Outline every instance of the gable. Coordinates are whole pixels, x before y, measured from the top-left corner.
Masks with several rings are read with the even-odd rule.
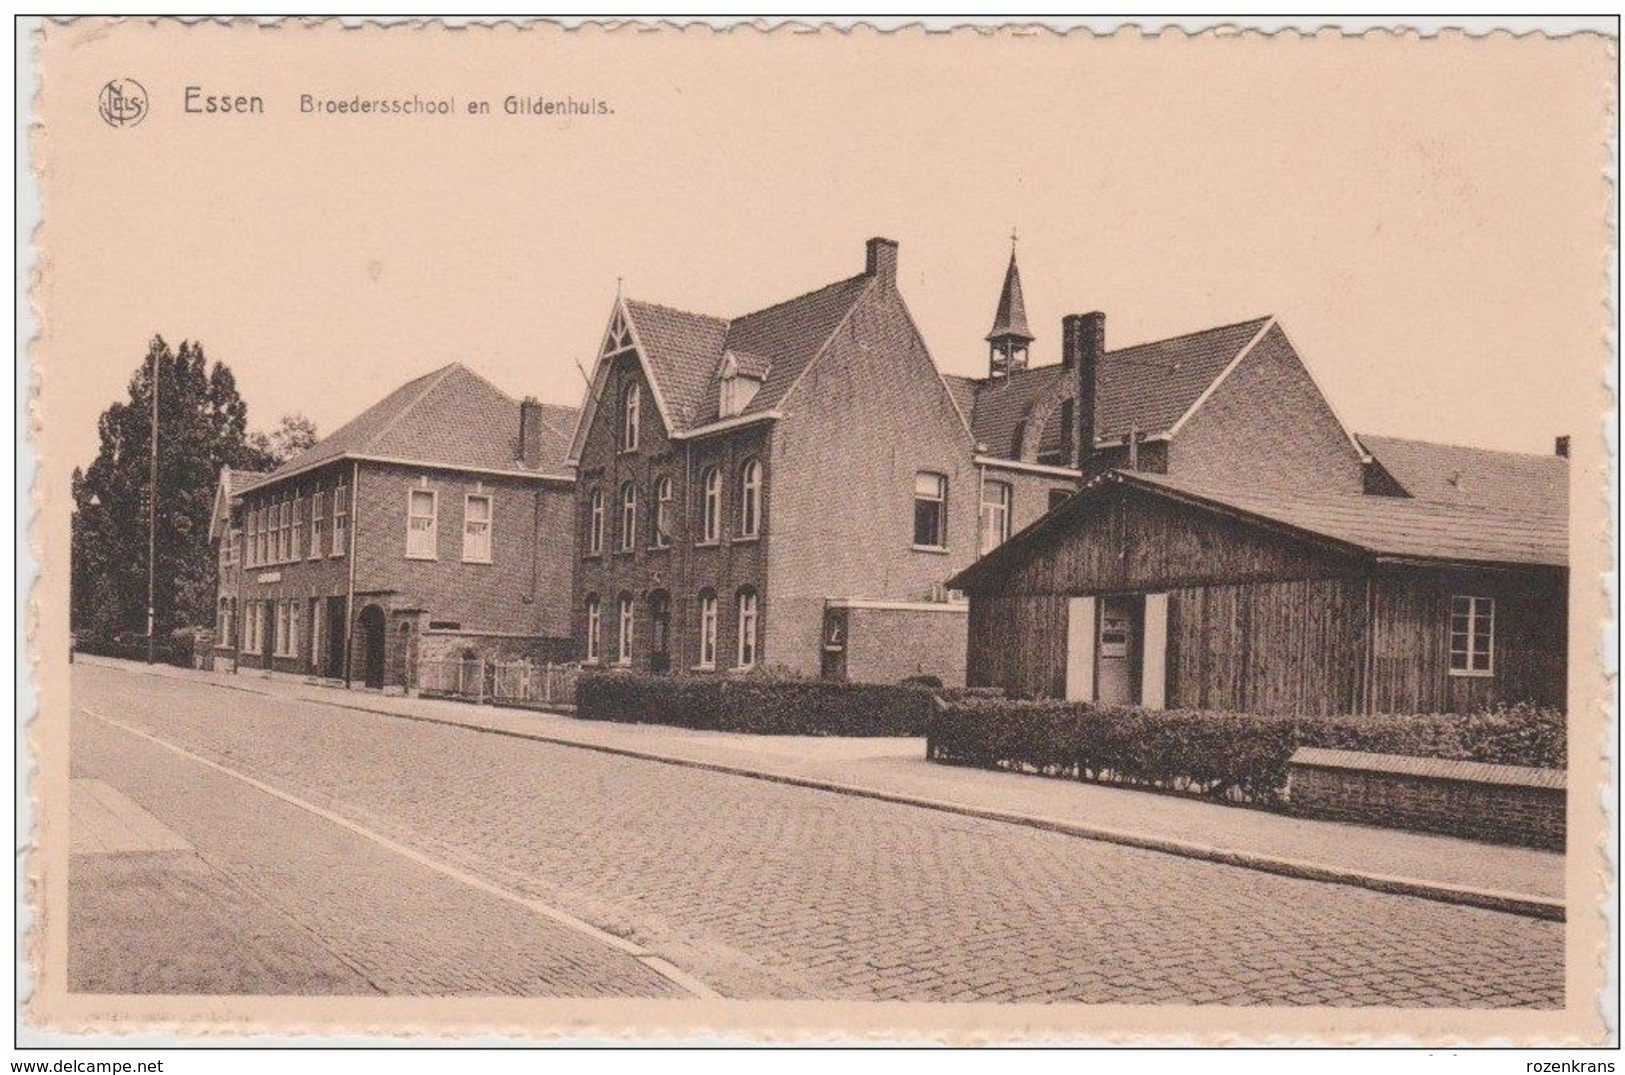
[[[974,594],[1079,594],[1333,576],[1348,573],[1364,560],[1357,550],[1171,500],[1123,481],[1106,481],[1090,487],[949,582]]]
[[[1199,482],[1222,483],[1244,478],[1251,483],[1360,492],[1364,487],[1362,453],[1314,381],[1279,324],[1273,322],[1172,430],[1167,473]]]

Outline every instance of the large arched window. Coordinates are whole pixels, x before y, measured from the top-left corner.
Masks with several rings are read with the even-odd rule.
[[[628,481],[621,486],[619,506],[620,514],[620,525],[619,548],[623,551],[630,551],[635,548],[637,529],[637,489],[633,482]]]
[[[652,544],[659,549],[668,546],[671,540],[671,523],[673,492],[673,486],[671,477],[663,474],[655,482],[655,512],[653,522]]]
[[[714,592],[708,589],[701,591],[699,596],[698,621],[699,629],[697,663],[700,667],[708,669],[715,668],[716,660],[717,625],[718,616],[717,599]]]
[[[638,448],[641,411],[641,387],[636,381],[626,387],[623,393],[622,402],[621,451],[633,451]]]
[[[759,534],[761,518],[762,468],[759,460],[751,459],[744,464],[740,473],[740,508],[739,533],[741,537],[754,537]]]
[[[702,524],[701,543],[717,543],[720,539],[721,503],[721,474],[717,467],[709,467],[703,472],[701,481],[702,495]]]
[[[602,488],[595,487],[590,490],[588,498],[588,531],[587,550],[589,554],[597,554],[602,552],[604,532],[604,505]]]
[[[630,593],[624,592],[619,595],[618,606],[617,639],[617,664],[630,665],[632,658],[632,647],[634,627],[635,605],[634,599]]]
[[[599,599],[596,594],[589,594],[585,601],[586,623],[585,658],[589,663],[599,661],[601,630],[601,612]]]
[[[737,592],[737,635],[736,668],[747,669],[754,667],[757,662],[758,650],[758,594],[752,587],[744,587]]]

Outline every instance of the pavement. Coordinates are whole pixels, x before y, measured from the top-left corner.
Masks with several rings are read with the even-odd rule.
[[[346,690],[313,684],[297,677],[203,672],[116,662],[140,672],[209,681],[232,688],[474,728],[497,733],[721,770],[1034,826],[1079,836],[1277,873],[1563,920],[1564,857],[1559,853],[1346,823],[1308,819],[1179,796],[995,771],[947,766],[925,761],[923,739],[764,736],[585,721],[567,715]]]
[[[160,670],[81,659],[73,666],[70,978],[76,991],[216,993],[242,992],[960,1000],[1487,1007],[1563,1004],[1563,925],[1537,918],[1271,873],[956,812],[719,771],[712,763],[745,752],[757,767],[875,779],[908,769],[899,742],[717,738],[660,728],[593,725],[548,715],[348,693],[294,682]],[[943,770],[945,776],[1048,795],[1106,790],[997,773]],[[508,721],[563,734],[624,737],[578,746],[494,728]],[[688,756],[679,764],[635,756],[615,745],[635,743]]]

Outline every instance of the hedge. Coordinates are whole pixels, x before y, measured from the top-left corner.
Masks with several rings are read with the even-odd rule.
[[[943,704],[928,732],[927,757],[938,762],[1027,771],[1092,781],[1159,788],[1266,805],[1278,803],[1286,787],[1289,758],[1299,745],[1558,768],[1566,767],[1565,720],[1560,712],[1523,706],[1463,715],[1291,717],[1190,710],[1161,711],[1053,701],[1019,701],[967,698]]]
[[[583,674],[576,687],[576,716],[582,719],[632,723],[649,723],[697,729],[776,735],[850,736],[859,737],[924,735],[935,714],[935,694],[925,687],[910,685],[859,684],[749,676],[696,676],[613,672]]]
[[[147,658],[147,643],[145,637],[98,638],[89,636],[75,636],[72,643],[72,651],[77,654],[88,654],[144,662]],[[193,648],[189,638],[184,640],[160,637],[154,640],[153,653],[155,662],[186,668],[193,667]]]

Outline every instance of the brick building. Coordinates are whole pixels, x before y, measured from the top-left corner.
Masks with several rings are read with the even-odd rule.
[[[372,687],[410,688],[418,660],[469,652],[557,659],[568,656],[573,477],[564,460],[577,411],[534,401],[517,402],[458,362],[405,384],[304,453],[267,475],[223,474],[213,533],[220,546],[219,645],[239,666],[293,672]]]
[[[1088,474],[1116,466],[1171,473],[1263,467],[1342,487],[1360,488],[1370,461],[1330,409],[1277,323],[1269,318],[1107,352],[1104,317],[1096,312],[1063,319],[1061,364],[1033,367],[1020,272],[1012,252],[987,342],[989,371],[983,378],[941,376],[897,286],[897,243],[870,239],[863,273],[731,320],[624,298],[616,301],[569,457],[578,466],[574,634],[588,660],[658,670],[728,671],[770,665],[833,678],[884,682],[922,673],[963,681],[967,606],[946,587],[947,579],[1076,492]]]

